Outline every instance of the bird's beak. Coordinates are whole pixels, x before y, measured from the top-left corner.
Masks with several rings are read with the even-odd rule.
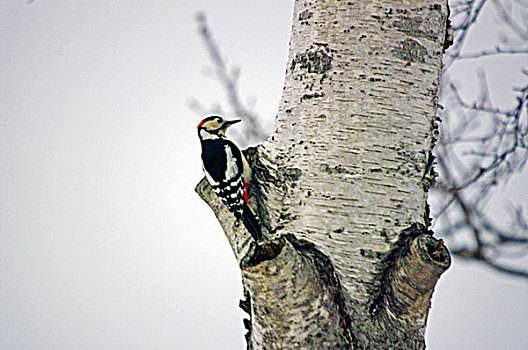
[[[234,120],[226,121],[224,123],[223,128],[226,129],[232,125],[237,123],[241,121],[239,118],[238,120]]]

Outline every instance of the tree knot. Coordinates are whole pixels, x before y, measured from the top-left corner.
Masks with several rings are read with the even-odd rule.
[[[316,43],[311,45],[307,50],[301,53],[298,53],[292,61],[290,66],[292,71],[298,66],[302,69],[306,70],[309,73],[313,73],[322,74],[326,72],[332,68],[332,61],[331,50],[329,49],[327,44]]]

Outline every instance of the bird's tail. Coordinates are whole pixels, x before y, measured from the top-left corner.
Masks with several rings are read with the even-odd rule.
[[[244,203],[242,216],[241,217],[243,223],[249,232],[258,243],[262,238],[262,234],[261,227],[258,221],[253,212],[248,205]]]

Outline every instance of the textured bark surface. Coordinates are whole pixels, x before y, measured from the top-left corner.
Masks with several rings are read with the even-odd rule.
[[[445,247],[434,239],[428,230],[427,178],[436,127],[434,122],[447,16],[447,3],[443,1],[300,1],[295,4],[289,58],[282,100],[274,132],[264,144],[247,152],[254,173],[250,190],[252,205],[257,211],[272,240],[261,247],[251,242],[242,225],[238,225],[203,182],[198,187],[198,191],[214,210],[224,229],[241,266],[244,284],[250,298],[251,323],[248,346],[257,349],[336,348],[424,348],[423,336],[432,291],[440,275],[449,265],[449,255]]]

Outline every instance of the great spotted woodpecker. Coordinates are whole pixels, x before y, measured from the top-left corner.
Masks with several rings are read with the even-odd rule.
[[[232,125],[241,120],[236,120],[228,121],[219,116],[209,116],[201,121],[197,127],[202,149],[201,153],[203,169],[207,180],[216,194],[237,219],[241,219],[248,231],[256,241],[262,240],[262,233],[261,228],[253,212],[248,205],[247,186],[251,176],[251,170],[244,156],[238,147],[226,137],[226,131]]]

